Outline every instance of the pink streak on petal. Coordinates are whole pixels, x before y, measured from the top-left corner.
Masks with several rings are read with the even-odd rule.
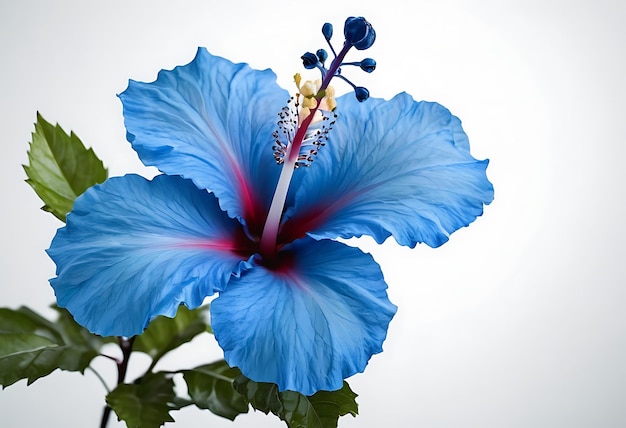
[[[279,253],[279,257],[269,260],[264,260],[264,267],[270,271],[276,276],[281,278],[288,284],[308,293],[311,291],[309,285],[301,278],[294,254],[288,250]]]
[[[212,122],[207,117],[206,124],[210,127],[211,131],[218,141],[222,151],[225,155],[231,171],[233,172],[237,187],[239,191],[240,200],[242,208],[242,215],[249,229],[255,231],[263,226],[258,218],[260,209],[257,211],[260,206],[254,198],[254,193],[248,183],[249,183],[236,158],[230,149],[230,145],[226,143]]]
[[[282,226],[279,236],[279,243],[282,244],[288,243],[304,236],[308,232],[313,231],[319,227],[337,212],[349,205],[352,200],[358,196],[361,192],[347,193],[339,199],[325,203],[322,201],[317,205],[308,209],[309,210],[291,218]]]
[[[253,194],[243,173],[236,162],[229,156],[229,160],[230,166],[235,175],[235,179],[236,179],[243,210],[244,219],[249,223],[249,228],[253,225],[258,225],[257,213],[255,209],[257,205],[254,200]]]
[[[190,240],[189,241],[181,242],[171,245],[174,247],[185,249],[187,248],[192,249],[202,249],[214,251],[232,251],[236,249],[235,243],[230,240],[198,240],[194,241]]]

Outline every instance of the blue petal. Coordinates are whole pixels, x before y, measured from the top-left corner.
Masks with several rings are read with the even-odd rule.
[[[470,155],[468,141],[459,120],[438,103],[416,102],[407,94],[399,94],[390,101],[372,98],[361,104],[349,95],[338,99],[338,119],[325,147],[320,150],[317,160],[304,173],[298,188],[294,190],[293,203],[285,217],[293,217],[283,226],[282,241],[286,242],[307,232],[315,238],[353,237],[365,234],[374,237],[379,244],[392,234],[399,244],[414,247],[419,241],[435,247],[445,243],[452,232],[470,223],[483,212],[483,205],[492,202],[494,190],[485,173],[488,161],[478,161]]]
[[[226,361],[232,366],[238,366],[244,374],[255,381],[277,383],[280,390],[294,390],[309,396],[319,390],[335,390],[341,388],[343,379],[364,370],[371,356],[381,351],[389,323],[397,308],[389,302],[383,277],[379,267],[370,255],[338,242],[328,240],[316,241],[307,237],[294,243],[281,253],[278,265],[271,268],[256,266],[231,281],[226,289],[211,304],[211,319],[216,338],[223,349]]]
[[[272,147],[274,143],[272,133],[276,129],[277,115],[290,96],[276,85],[276,75],[270,70],[261,71],[253,70],[246,64],[234,64],[226,59],[209,54],[204,48],[200,48],[191,64],[160,72],[156,81],[151,83],[130,81],[127,89],[121,94],[128,139],[145,164],[155,166],[167,174],[180,175],[190,179],[199,187],[215,193],[222,207],[232,217],[245,221],[254,233],[260,233],[280,170],[275,163]]]
[[[205,297],[224,288],[232,273],[237,273],[247,265],[237,253],[246,242],[240,238],[241,225],[221,211],[214,196],[195,187],[192,182],[178,177],[160,175],[149,181],[134,174],[110,179],[90,189],[76,200],[73,210],[67,217],[67,225],[58,231],[48,252],[57,266],[57,277],[50,281],[55,291],[59,306],[67,308],[81,325],[100,335],[131,336],[141,333],[151,319],[158,315],[174,316],[181,302],[191,309],[201,305]]]

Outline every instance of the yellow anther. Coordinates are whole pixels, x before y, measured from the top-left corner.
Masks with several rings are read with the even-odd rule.
[[[302,82],[302,76],[297,72],[294,76],[294,80],[299,92],[297,96],[300,100],[299,123],[302,123],[310,114],[312,110],[318,107],[318,98],[322,97],[319,101],[319,109],[330,111],[334,111],[337,106],[335,99],[335,91],[332,86],[328,86],[324,91],[320,92],[322,82],[319,78],[313,81],[309,80]],[[314,116],[312,123],[322,120],[323,116],[318,110]]]
[[[307,81],[299,88],[301,94],[305,97],[313,97],[317,95],[318,87],[313,83],[315,82]]]
[[[317,102],[316,98],[310,97],[312,98],[305,97],[302,102],[302,107],[305,107],[311,109],[317,107]]]
[[[331,97],[327,98],[324,98],[320,104],[320,108],[326,110],[330,111],[334,111],[335,110],[337,106],[335,98],[329,98]]]
[[[334,87],[329,85],[325,91],[324,97],[320,104],[320,108],[326,110],[330,111],[334,111],[337,106],[335,98],[335,92]]]
[[[299,124],[301,124],[310,114],[310,110],[308,107],[304,107],[300,109],[298,117],[299,119]]]

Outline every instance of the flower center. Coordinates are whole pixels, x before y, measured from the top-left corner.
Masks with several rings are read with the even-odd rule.
[[[302,82],[300,74],[295,74],[294,79],[299,92],[279,114],[278,130],[273,133],[275,143],[273,147],[275,160],[282,168],[260,241],[260,255],[269,260],[274,259],[278,252],[277,238],[288,191],[295,168],[303,166],[310,166],[320,147],[325,145],[328,133],[335,122],[336,116],[333,112],[336,106],[334,89],[329,84],[333,77],[339,77],[352,86],[359,101],[365,101],[369,96],[369,92],[364,87],[358,87],[341,75],[340,65],[356,65],[368,73],[375,69],[375,60],[368,58],[360,62],[343,63],[343,59],[352,47],[361,50],[369,48],[375,40],[375,32],[369,23],[363,18],[350,17],[346,22],[344,29],[345,40],[342,48],[337,54],[330,42],[333,32],[331,24],[324,24],[322,32],[332,51],[334,58],[327,69],[324,64],[329,54],[323,49],[319,49],[315,54],[307,52],[301,58],[306,69],[318,68],[321,72],[322,79]]]

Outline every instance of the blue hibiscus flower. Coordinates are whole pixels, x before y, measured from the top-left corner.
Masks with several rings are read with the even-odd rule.
[[[57,277],[51,280],[59,305],[68,308],[78,322],[96,334],[128,337],[141,333],[156,315],[174,316],[181,303],[192,309],[201,305],[206,297],[218,293],[210,308],[212,328],[228,362],[254,381],[277,383],[280,390],[294,390],[305,394],[341,388],[343,379],[363,370],[371,356],[380,351],[396,307],[388,299],[382,271],[370,255],[333,239],[369,235],[380,243],[392,235],[399,244],[414,247],[419,241],[435,247],[445,243],[452,232],[472,222],[493,198],[493,190],[484,173],[488,162],[474,159],[459,120],[440,104],[414,101],[408,94],[400,94],[389,101],[371,98],[365,88],[354,86],[356,92],[335,99],[328,82],[340,74],[339,65],[358,64],[366,71],[373,71],[376,62],[343,63],[349,48],[366,49],[374,42],[375,32],[363,18],[349,18],[344,29],[345,43],[327,69],[324,64],[328,55],[323,50],[302,56],[305,66],[322,70],[321,82],[298,82],[300,96],[284,107],[290,95],[278,86],[272,70],[257,71],[244,64],[236,64],[200,49],[191,64],[160,72],[153,83],[131,82],[121,97],[128,139],[145,164],[156,166],[163,173],[150,181],[134,174],[112,178],[79,196],[64,228],[59,229],[48,251],[57,266]],[[323,34],[329,41],[333,29],[325,24]],[[329,112],[337,102],[336,116]]]

